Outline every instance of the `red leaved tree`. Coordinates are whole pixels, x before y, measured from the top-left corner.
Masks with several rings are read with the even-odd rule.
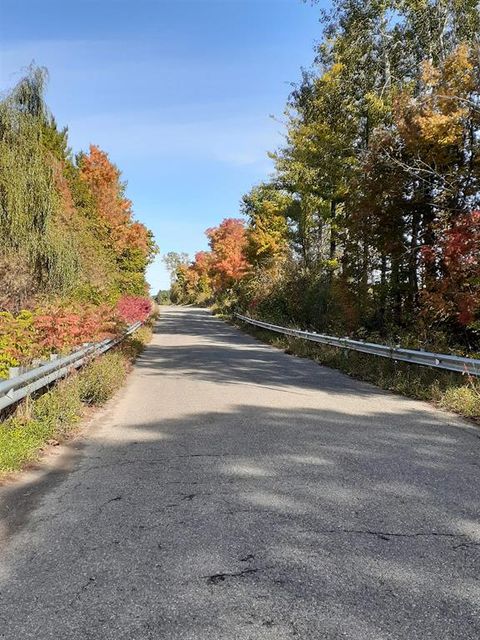
[[[133,220],[132,203],[125,195],[125,186],[121,180],[121,174],[117,167],[111,162],[107,154],[95,145],[91,145],[88,154],[83,155],[80,164],[80,171],[82,179],[88,183],[95,199],[97,210],[105,230],[112,242],[114,248],[119,255],[126,249],[138,249],[147,256],[150,250],[150,243],[147,229],[144,225]]]
[[[209,239],[209,243],[211,248],[210,263],[210,269],[214,282],[215,288],[226,290],[245,275],[248,269],[248,263],[245,257],[245,252],[247,240],[245,225],[242,219],[227,218],[223,220],[218,227],[207,229],[206,234]]]
[[[480,324],[480,211],[475,211],[459,216],[451,227],[444,232],[435,246],[427,246],[423,248],[423,259],[425,264],[435,264],[442,275],[432,289],[424,293],[423,297],[425,312],[430,315],[433,313],[437,319],[446,320],[453,319],[461,325],[472,327]]]

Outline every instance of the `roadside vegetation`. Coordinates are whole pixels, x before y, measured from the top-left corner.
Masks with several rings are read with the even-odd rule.
[[[81,419],[88,415],[89,407],[101,407],[122,387],[133,362],[151,338],[153,319],[132,335],[128,337],[114,349],[87,364],[79,371],[71,374],[45,392],[24,401],[0,425],[0,475],[21,469],[28,463],[37,459],[45,447],[58,444],[74,434]]]
[[[167,264],[172,274],[171,298],[174,302],[210,305],[222,314],[237,310],[278,324],[405,347],[476,357],[480,354],[480,15],[477,1],[420,0],[414,1],[335,0],[332,11],[322,13],[323,32],[311,69],[305,71],[289,97],[285,113],[285,145],[271,154],[275,164],[275,174],[243,196],[240,213],[244,216],[224,219],[217,227],[206,230],[211,250],[197,253],[193,260],[182,254],[169,256]],[[479,383],[455,375],[389,363],[381,359],[315,347],[314,357],[387,388],[432,400],[466,415],[479,416]],[[294,345],[298,353],[311,347]]]
[[[47,70],[32,65],[25,76],[0,102],[0,379],[9,378],[11,367],[30,368],[54,354],[66,354],[83,344],[121,335],[126,327],[139,320],[146,321],[153,313],[144,272],[157,251],[151,232],[136,219],[119,170],[104,151],[95,145],[75,155],[68,146],[68,128],[59,128],[44,99]],[[4,412],[0,417],[0,473],[18,469],[35,458],[46,444],[60,441],[72,432],[88,406],[101,406],[122,385],[131,363],[149,338],[149,329],[142,328],[112,351],[100,357],[45,392],[20,404],[13,413]]]
[[[146,268],[157,251],[151,232],[134,218],[132,203],[125,195],[126,186],[117,167],[110,160],[107,153],[93,144],[88,151],[74,155],[68,145],[68,129],[60,129],[45,103],[44,94],[47,72],[43,68],[32,66],[25,77],[0,101],[0,378],[8,377],[8,367],[29,366],[33,360],[48,356],[51,352],[65,353],[80,344],[119,334],[130,322],[148,317],[151,307],[145,275]]]

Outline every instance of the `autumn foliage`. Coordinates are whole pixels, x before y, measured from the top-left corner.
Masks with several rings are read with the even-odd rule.
[[[129,325],[139,321],[144,321],[149,317],[152,312],[152,304],[150,299],[138,296],[122,296],[117,303],[115,308],[116,314],[122,321]]]
[[[314,68],[304,73],[287,100],[285,144],[271,154],[276,168],[271,179],[252,188],[241,200],[245,223],[230,218],[207,232],[212,250],[181,269],[172,290],[180,301],[215,302],[223,308],[235,306],[261,317],[321,331],[434,350],[453,348],[462,353],[480,352],[480,101],[479,46],[480,14],[474,2],[333,0],[332,12],[323,12],[324,37],[317,46]],[[209,280],[209,295],[200,284],[200,273]]]
[[[204,303],[210,301],[214,298],[231,292],[247,273],[249,266],[245,253],[247,238],[245,225],[242,219],[227,218],[223,220],[218,227],[207,229],[205,233],[209,241],[210,251],[198,251],[192,263],[180,265],[177,269],[172,291],[174,301],[185,302]]]
[[[111,240],[114,249],[120,254],[127,249],[137,249],[147,256],[150,250],[150,243],[147,229],[143,224],[133,221],[132,202],[124,195],[124,186],[120,179],[120,171],[111,162],[107,154],[95,145],[91,145],[88,154],[82,154],[80,161],[80,176],[88,185],[94,198],[100,222],[100,228]]]
[[[8,312],[0,312],[0,378],[7,376],[9,367],[30,364],[34,358],[42,358],[52,353],[65,354],[86,343],[98,342],[106,338],[114,337],[121,334],[125,327],[139,321],[144,321],[152,314],[152,304],[149,298],[137,296],[122,296],[113,308],[110,304],[95,305],[91,303],[79,303],[50,304],[32,311],[23,311],[16,315]]]
[[[145,271],[156,250],[152,235],[134,216],[132,203],[126,195],[126,186],[118,169],[105,151],[93,144],[87,152],[74,156],[69,148],[67,129],[59,129],[44,101],[46,70],[32,66],[28,73],[0,103],[0,209],[3,213],[0,217],[0,309],[16,313],[23,307],[34,308],[46,301],[63,304],[70,302],[113,303],[123,294],[142,296],[147,293]]]
[[[33,325],[36,335],[36,341],[42,352],[65,352],[79,345],[100,340],[115,333],[117,328],[111,309],[108,305],[82,305],[82,307],[48,306],[33,314]]]
[[[451,227],[445,230],[436,246],[423,246],[423,258],[426,265],[433,265],[440,274],[433,288],[429,291],[424,291],[423,300],[426,314],[432,314],[441,319],[453,319],[463,326],[472,326],[476,324],[480,330],[480,210],[464,214],[456,219]]]
[[[74,157],[68,146],[67,128],[60,130],[43,99],[46,71],[33,65],[28,73],[0,103],[0,377],[7,375],[9,366],[28,364],[35,358],[48,356],[52,352],[65,353],[82,344],[118,334],[130,321],[143,320],[152,312],[144,273],[156,250],[152,235],[134,216],[132,202],[126,197],[126,187],[119,170],[104,151],[92,144],[89,151]]]
[[[227,218],[217,227],[208,229],[206,232],[211,249],[210,262],[210,270],[217,288],[226,288],[230,285],[232,285],[246,273],[248,266],[244,253],[246,242],[246,235],[244,222],[239,219]]]
[[[37,335],[33,320],[33,314],[27,311],[23,311],[15,316],[8,312],[0,312],[0,379],[8,376],[9,367],[15,367],[25,360],[29,360],[38,355],[40,351],[37,340]]]

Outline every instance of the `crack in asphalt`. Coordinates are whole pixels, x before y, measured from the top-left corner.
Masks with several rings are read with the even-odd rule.
[[[368,529],[334,529],[318,530],[315,532],[321,535],[336,534],[370,535],[371,535],[387,541],[391,538],[405,538],[428,537],[456,538],[463,539],[467,537],[467,535],[447,532],[438,532],[434,531],[426,532],[419,532],[405,533],[386,531],[380,531]],[[480,543],[474,542],[469,543],[467,542],[457,546],[474,545],[480,545]]]
[[[240,558],[241,563],[242,562],[248,562],[255,559],[255,557],[253,554],[249,554],[242,558]]]
[[[206,579],[207,583],[210,584],[216,585],[224,581],[228,578],[242,578],[247,575],[256,573],[259,570],[255,568],[248,568],[240,571],[231,573],[227,572],[223,573],[218,573],[207,576],[202,576],[202,578]]]
[[[453,546],[453,549],[468,548],[476,547],[480,547],[480,542],[466,542]]]
[[[179,454],[166,456],[159,458],[147,460],[142,458],[131,460],[127,460],[98,465],[86,466],[82,466],[82,471],[85,472],[110,468],[114,468],[138,464],[141,465],[155,465],[159,463],[163,463],[178,459],[203,457],[208,458],[239,457],[239,454],[227,452],[225,453],[211,453],[213,454],[205,453]]]

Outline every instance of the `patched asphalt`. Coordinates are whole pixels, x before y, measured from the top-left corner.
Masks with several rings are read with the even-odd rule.
[[[284,354],[212,317],[206,309],[165,308],[153,339],[135,367],[126,386],[94,420],[81,438],[53,453],[42,466],[0,489],[0,638],[11,640],[161,640],[281,640],[285,639],[416,640],[477,640],[480,636],[480,429],[425,404],[387,393],[312,362]]]

